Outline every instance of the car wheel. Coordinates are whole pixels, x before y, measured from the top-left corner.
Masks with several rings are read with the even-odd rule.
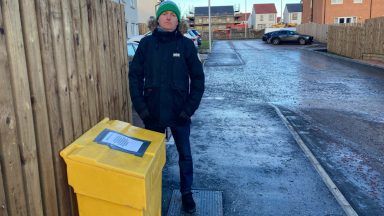
[[[272,38],[272,44],[276,45],[280,44],[280,40],[278,38],[274,38],[273,40]]]
[[[305,45],[306,44],[306,40],[304,38],[300,38],[299,41],[300,46],[301,45]]]

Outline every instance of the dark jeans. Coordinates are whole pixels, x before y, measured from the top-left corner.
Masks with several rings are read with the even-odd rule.
[[[190,136],[190,125],[171,127],[172,136],[173,136],[179,155],[180,182],[180,190],[181,194],[187,194],[191,192],[191,188],[193,181],[193,165],[191,151],[189,138]],[[163,133],[165,132],[165,128],[151,125],[145,125],[145,128],[151,130]]]

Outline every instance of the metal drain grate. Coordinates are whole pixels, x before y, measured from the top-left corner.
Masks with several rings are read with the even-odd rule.
[[[196,212],[193,214],[187,214],[182,211],[181,195],[178,190],[173,190],[173,192],[168,211],[167,216],[187,216],[191,215],[198,216],[223,216],[222,195],[222,191],[211,191],[197,190],[193,190],[193,196],[196,203]]]

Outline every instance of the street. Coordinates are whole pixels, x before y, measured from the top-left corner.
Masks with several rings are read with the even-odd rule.
[[[225,215],[345,215],[343,210],[301,149],[273,107],[276,106],[315,156],[356,212],[360,215],[383,215],[384,208],[384,70],[367,66],[321,54],[297,45],[284,45],[274,46],[258,40],[246,40],[242,41],[216,41],[212,51],[204,65],[206,80],[206,90],[200,107],[192,118],[191,141],[195,172],[193,189],[223,191],[223,211]],[[167,212],[171,191],[178,188],[178,168],[176,147],[170,143],[167,147],[167,162],[163,174],[163,215]]]

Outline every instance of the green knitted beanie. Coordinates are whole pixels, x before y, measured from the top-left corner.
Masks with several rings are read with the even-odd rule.
[[[166,11],[171,11],[176,14],[179,23],[180,21],[180,11],[177,5],[172,1],[168,0],[169,1],[163,1],[159,6],[156,12],[156,14],[157,20],[158,20],[161,14]]]

